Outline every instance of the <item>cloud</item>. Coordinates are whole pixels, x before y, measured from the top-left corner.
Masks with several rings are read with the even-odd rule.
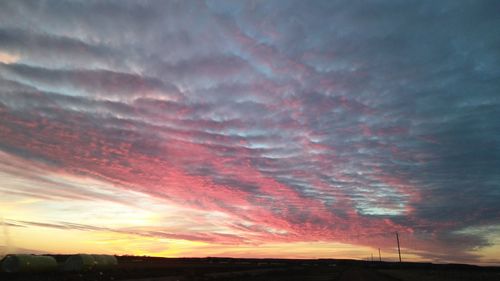
[[[211,242],[223,244],[238,244],[246,242],[244,238],[229,234],[219,233],[183,233],[177,229],[170,233],[166,228],[162,230],[157,228],[154,230],[135,228],[124,228],[122,229],[118,228],[102,227],[90,225],[66,222],[58,222],[56,223],[50,222],[18,221],[14,221],[15,225],[19,227],[25,227],[29,226],[47,228],[51,228],[63,230],[70,230],[115,233],[132,235],[137,236],[161,238],[192,241],[205,242]]]
[[[109,67],[115,65],[125,66],[119,60],[116,52],[104,45],[96,45],[77,39],[66,36],[60,36],[44,33],[39,33],[32,31],[21,29],[0,29],[0,47],[6,51],[15,54],[16,60],[11,60],[10,63],[19,60],[20,58],[48,66],[58,65],[59,66],[91,65],[104,67],[105,66]]]
[[[121,98],[125,100],[130,96],[146,97],[152,95],[156,96],[157,99],[177,99],[181,94],[177,88],[173,85],[166,85],[157,79],[149,78],[127,73],[122,73],[106,70],[81,70],[77,69],[73,70],[49,69],[19,64],[1,64],[0,68],[5,77],[20,81],[26,84],[34,84],[43,89],[62,89],[75,95],[86,94],[92,96],[103,96],[108,99]]]
[[[0,54],[17,52],[19,60],[2,59],[0,66],[0,151],[15,160],[36,167],[37,173],[59,173],[105,181],[117,187],[147,194],[185,208],[218,212],[227,215],[226,234],[213,230],[206,232],[152,229],[140,234],[239,244],[296,241],[333,241],[378,247],[392,247],[394,231],[415,240],[411,250],[421,257],[446,260],[458,255],[471,262],[481,257],[468,251],[490,245],[484,233],[455,234],[464,228],[498,225],[500,215],[498,185],[500,173],[498,91],[499,37],[493,30],[500,20],[493,10],[497,3],[415,1],[403,4],[386,1],[370,3],[330,2],[255,2],[230,4],[222,1],[188,3],[176,2],[64,2],[51,9],[51,4],[17,1],[0,4]],[[120,201],[124,198],[63,184],[60,192],[24,187],[21,191],[2,186],[2,192],[78,199]],[[14,171],[3,161],[0,170],[20,178],[41,180],[46,187],[55,184],[35,173]],[[435,248],[447,254],[432,256]],[[210,218],[202,222],[212,227]]]
[[[18,55],[14,55],[6,52],[0,52],[0,63],[5,64],[7,64],[15,62],[20,59]]]

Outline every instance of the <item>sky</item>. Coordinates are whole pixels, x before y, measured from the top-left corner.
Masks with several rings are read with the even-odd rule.
[[[192,1],[0,1],[0,254],[12,252],[49,253],[100,253],[184,257],[228,256],[233,257],[324,258],[363,259],[381,250],[383,260],[397,260],[395,232],[399,232],[403,260],[500,265],[500,1],[287,1]]]

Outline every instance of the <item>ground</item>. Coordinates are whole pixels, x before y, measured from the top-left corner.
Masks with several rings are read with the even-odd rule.
[[[19,281],[113,281],[117,280],[128,281],[227,281],[235,280],[242,281],[255,281],[259,280],[272,281],[360,281],[366,280],[373,281],[431,281],[444,280],[463,281],[474,280],[495,281],[500,280],[500,267],[480,267],[468,265],[440,265],[424,263],[404,263],[372,262],[349,260],[302,260],[258,259],[197,258],[175,259],[125,256],[118,257],[119,263],[118,267],[103,271],[99,271],[68,273],[62,272],[8,274],[0,272],[0,280]],[[59,262],[63,263],[67,256],[55,256]]]

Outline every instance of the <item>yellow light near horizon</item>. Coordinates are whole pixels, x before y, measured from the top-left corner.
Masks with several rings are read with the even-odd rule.
[[[332,242],[301,242],[279,243],[265,243],[257,245],[232,245],[144,236],[107,231],[87,231],[64,229],[56,229],[32,226],[26,227],[9,227],[9,231],[13,250],[25,252],[33,249],[37,253],[53,253],[62,254],[87,253],[167,257],[227,257],[242,258],[246,257],[259,258],[289,258],[306,259],[315,258],[356,259],[360,260],[369,259],[372,253],[374,259],[378,261],[378,249],[362,246]],[[497,245],[481,250],[482,260],[476,263],[487,265],[497,261],[498,252],[500,249]],[[397,252],[393,249],[386,249],[382,254],[382,260],[387,261],[397,261]],[[421,258],[418,254],[404,253],[403,257],[404,261],[429,261]]]
[[[57,253],[66,254],[82,252],[92,252],[96,246],[81,241],[86,232],[70,231],[63,229],[57,229],[37,227],[10,227],[10,233],[11,243],[10,247],[14,252],[47,253]]]
[[[20,228],[10,226],[10,231],[13,247],[23,251],[34,249],[38,252],[71,254],[72,253],[97,253],[126,255],[141,255],[168,257],[200,257],[217,256],[271,258],[347,258],[361,259],[369,255],[373,249],[365,247],[339,243],[321,242],[268,243],[257,245],[236,245],[214,244],[205,242],[141,236],[137,235],[104,231],[86,231],[29,226]]]
[[[480,260],[482,265],[496,265],[500,264],[500,258],[499,260],[500,252],[500,237],[492,235],[490,238],[490,241],[491,245],[477,250],[478,251],[472,251],[473,254],[477,254],[481,256]]]

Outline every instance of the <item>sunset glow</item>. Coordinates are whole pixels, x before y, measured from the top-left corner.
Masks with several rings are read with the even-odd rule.
[[[98,253],[185,257],[366,258],[380,249],[385,260],[397,260],[395,233],[400,234],[404,259],[408,261],[458,262],[498,265],[500,259],[500,100],[499,5],[468,1],[179,1],[4,1],[0,2],[0,255],[11,252],[48,253]]]
[[[6,53],[0,52],[0,63],[7,64],[15,62],[18,60],[19,60],[19,56],[12,55],[8,53]]]

